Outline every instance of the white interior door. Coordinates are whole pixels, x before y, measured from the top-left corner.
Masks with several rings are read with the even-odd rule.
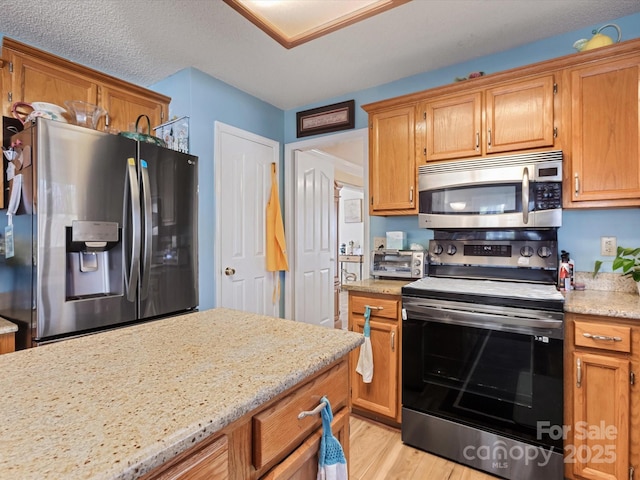
[[[216,178],[216,209],[217,213],[216,246],[217,298],[216,305],[266,315],[279,317],[279,299],[273,302],[274,274],[266,271],[266,253],[265,230],[266,207],[271,189],[271,164],[275,162],[277,169],[279,158],[279,143],[221,123],[216,122],[215,142],[216,146],[215,168]],[[205,244],[199,248],[208,248]]]
[[[295,282],[294,297],[295,313],[294,320],[320,325],[332,328],[334,323],[334,266],[335,252],[334,167],[326,162],[319,161],[318,156],[311,152],[296,151],[295,166],[296,191],[295,196]]]

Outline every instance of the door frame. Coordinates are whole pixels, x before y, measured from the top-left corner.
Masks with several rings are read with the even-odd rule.
[[[295,151],[316,149],[321,150],[324,146],[347,140],[363,140],[363,192],[365,200],[369,197],[368,192],[369,188],[368,181],[368,128],[363,128],[348,132],[324,136],[317,138],[285,144],[284,153],[284,214],[285,234],[289,255],[289,271],[284,274],[284,318],[294,320],[294,298],[293,294],[294,284],[295,259],[296,255],[295,248],[295,226],[294,203],[296,183],[294,176]],[[368,209],[365,204],[363,215],[364,230],[363,251],[364,257],[363,274],[369,271],[369,230],[370,232]]]

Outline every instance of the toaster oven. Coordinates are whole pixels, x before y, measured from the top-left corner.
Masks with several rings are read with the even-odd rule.
[[[426,276],[426,268],[425,263],[426,255],[424,251],[379,249],[371,252],[370,271],[372,277],[385,278],[418,279]]]

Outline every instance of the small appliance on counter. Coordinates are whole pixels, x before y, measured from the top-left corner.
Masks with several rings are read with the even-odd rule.
[[[371,252],[370,271],[372,277],[382,278],[417,279],[424,277],[426,275],[425,252],[412,250],[380,249]]]

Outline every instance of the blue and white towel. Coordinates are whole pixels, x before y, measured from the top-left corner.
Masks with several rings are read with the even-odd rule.
[[[365,311],[364,315],[365,321],[363,335],[364,333],[364,344],[360,346],[359,357],[355,371],[361,375],[364,383],[372,383],[374,365],[373,364],[373,356],[370,335],[370,315],[371,311],[369,306],[365,306]]]
[[[333,417],[331,406],[329,401],[325,395],[321,401],[327,404],[321,411],[323,430],[320,446],[319,455],[317,480],[348,480],[348,471],[346,461],[342,447],[338,440],[333,434],[331,428],[331,424]]]

